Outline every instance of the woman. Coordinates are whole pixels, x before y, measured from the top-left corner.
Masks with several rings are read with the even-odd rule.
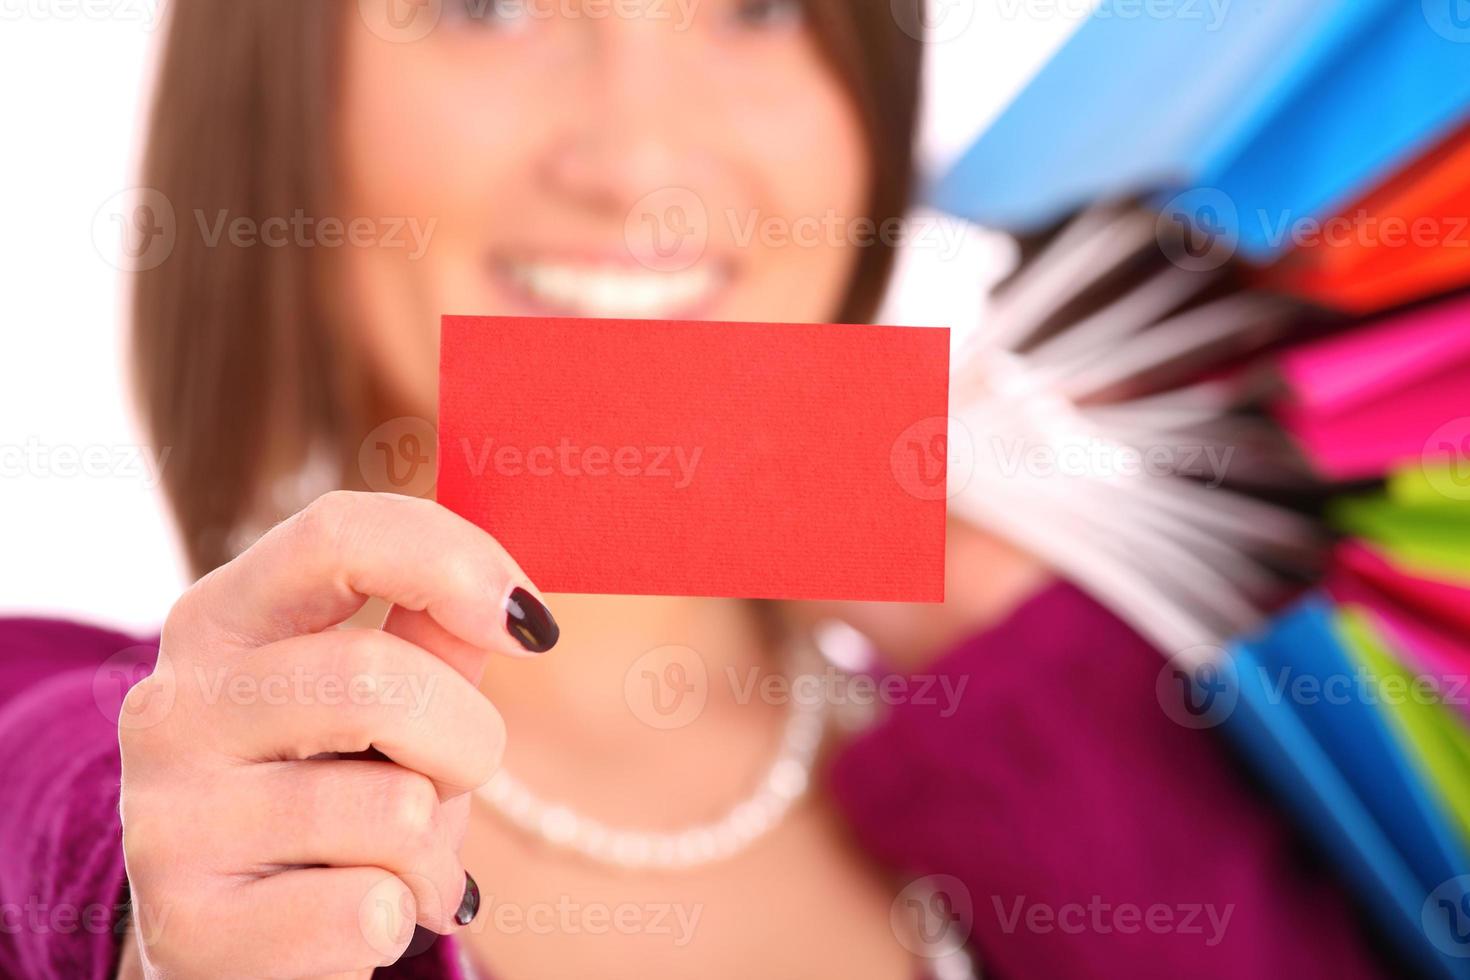
[[[604,315],[768,321],[869,319],[892,261],[889,249],[844,232],[813,243],[741,230],[835,215],[837,228],[899,216],[908,196],[919,55],[912,5],[821,0],[327,2],[323,0],[177,0],[162,65],[143,182],[165,196],[179,220],[171,255],[135,283],[138,387],[154,441],[172,448],[166,486],[199,580],[169,612],[157,645],[65,623],[9,622],[0,632],[9,692],[0,710],[0,769],[15,803],[0,821],[3,901],[51,910],[34,924],[0,934],[0,962],[15,976],[360,976],[393,963],[389,976],[947,976],[976,970],[1019,976],[1373,975],[1372,959],[1340,894],[1309,870],[1282,870],[1294,839],[1239,781],[1212,735],[1174,727],[1153,697],[1158,656],[1124,626],[1027,557],[960,525],[952,528],[946,605],[805,607],[677,597],[543,596],[494,539],[429,501],[382,493],[395,481],[358,458],[370,434],[433,418],[439,313]],[[864,631],[895,668],[955,693],[951,701],[906,696],[863,732],[828,732],[807,792],[808,757],[782,737],[803,710],[724,678],[778,679],[818,618],[837,615]],[[711,677],[702,710],[675,728],[654,726],[627,679],[669,677],[690,650]],[[63,930],[52,911],[109,908],[127,898],[127,917]],[[694,230],[703,249],[670,264],[669,240]],[[751,792],[767,772],[778,777],[787,808]],[[727,813],[721,837],[680,836]],[[111,678],[146,674],[122,699]],[[650,828],[651,845],[611,828]]]

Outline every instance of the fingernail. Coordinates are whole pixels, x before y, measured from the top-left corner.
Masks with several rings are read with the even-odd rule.
[[[505,607],[507,613],[506,626],[511,635],[529,652],[541,653],[553,648],[559,637],[559,628],[548,610],[537,598],[523,588],[516,588],[506,600]]]
[[[476,916],[480,907],[480,894],[478,886],[474,878],[466,871],[465,875],[466,883],[465,890],[460,904],[454,916],[455,922],[461,926],[468,925]]]

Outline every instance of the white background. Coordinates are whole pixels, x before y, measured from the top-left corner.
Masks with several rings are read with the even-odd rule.
[[[6,196],[0,239],[0,509],[0,612],[63,614],[130,628],[156,627],[186,579],[162,500],[137,459],[142,449],[126,392],[121,348],[125,281],[94,244],[93,220],[107,200],[133,184],[142,104],[163,0],[0,0],[0,185]],[[928,46],[929,97],[920,154],[932,171],[953,157],[1086,16],[1090,0],[933,0],[945,14]],[[937,261],[933,250],[916,249],[904,257],[885,320],[968,326],[979,317],[983,286],[1003,253],[992,238],[977,236],[961,261]],[[105,463],[107,475],[67,475],[65,454],[90,449],[92,460]]]

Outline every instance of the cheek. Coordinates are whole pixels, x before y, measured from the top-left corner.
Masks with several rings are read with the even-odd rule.
[[[741,151],[762,174],[761,221],[753,245],[748,247],[757,275],[752,279],[754,311],[768,319],[827,320],[837,315],[860,255],[873,179],[861,120],[844,90],[813,55],[810,60],[791,69],[779,93],[766,103],[745,102],[733,115],[732,124],[745,134]]]
[[[494,202],[492,192],[514,162],[512,133],[522,133],[524,101],[510,86],[515,82],[490,66],[477,71],[474,86],[466,85],[466,73],[434,43],[392,44],[355,29],[348,43],[339,133],[342,187],[352,206],[435,217],[444,235],[456,235],[478,226],[484,209]]]
[[[431,43],[392,44],[355,28],[346,40],[342,100],[338,117],[333,213],[388,222],[410,221],[418,236],[406,234],[407,248],[345,248],[331,256],[327,301],[393,403],[379,408],[426,416],[432,411],[437,374],[438,315],[449,308],[475,309],[476,300],[466,292],[476,277],[485,228],[498,224],[496,188],[506,184],[517,159],[506,134],[523,131],[528,122],[515,116],[525,106],[507,90],[513,81],[482,72],[474,89],[463,86],[463,73]],[[507,111],[487,111],[484,92],[501,92],[497,100]]]
[[[786,205],[804,205],[804,213],[831,210],[850,218],[859,214],[865,205],[870,182],[869,168],[861,124],[855,109],[834,80],[823,77],[789,91],[778,121],[752,142],[752,152],[759,156],[768,172],[779,175],[776,183]]]

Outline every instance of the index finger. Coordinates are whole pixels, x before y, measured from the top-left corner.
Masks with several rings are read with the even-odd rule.
[[[491,535],[432,501],[396,495],[339,491],[327,494],[267,533],[244,554],[206,575],[188,591],[171,616],[224,640],[255,646],[332,627],[344,621],[373,596],[428,615],[452,635],[477,648],[517,655],[545,652],[557,641],[559,630],[532,582]]]

